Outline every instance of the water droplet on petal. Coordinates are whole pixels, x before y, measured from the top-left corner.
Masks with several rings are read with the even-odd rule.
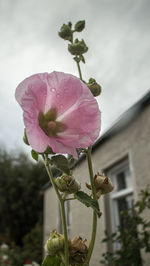
[[[58,99],[60,96],[60,94],[58,92],[56,96]]]
[[[54,87],[50,89],[52,90],[50,91],[55,92],[56,89]]]

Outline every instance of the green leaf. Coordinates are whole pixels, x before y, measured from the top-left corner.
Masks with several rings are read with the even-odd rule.
[[[61,265],[61,261],[58,257],[54,256],[50,256],[48,255],[44,260],[42,264],[42,266],[60,266]]]
[[[52,156],[51,159],[52,165],[53,163],[56,167],[57,168],[61,170],[67,174],[69,175],[70,173],[68,161],[66,157],[62,155],[55,155],[57,156]]]
[[[82,191],[79,191],[74,194],[75,198],[84,204],[85,206],[90,207],[95,211],[99,218],[101,216],[101,212],[100,211],[98,202],[90,197],[89,195]]]
[[[34,150],[32,148],[31,154],[33,159],[37,161],[38,161],[38,153]]]
[[[83,55],[80,55],[80,60],[84,63],[85,63],[85,59]]]

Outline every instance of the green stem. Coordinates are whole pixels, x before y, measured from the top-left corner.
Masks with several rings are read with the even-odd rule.
[[[94,176],[92,164],[91,153],[92,148],[90,147],[89,146],[87,152],[88,166],[90,177],[91,186],[93,198],[96,200],[97,200],[96,191],[94,183]]]
[[[88,250],[88,253],[85,262],[84,261],[83,266],[88,266],[91,258],[94,247],[96,237],[97,225],[97,215],[94,210],[93,212],[93,216],[92,229],[91,238]],[[97,200],[96,192],[94,184],[94,177],[92,164],[91,155],[91,147],[88,147],[87,154],[88,164],[90,179],[91,186],[93,199]],[[82,80],[82,76],[79,62],[77,62],[77,65],[80,79]]]
[[[67,227],[66,220],[65,207],[64,203],[65,203],[63,199],[60,203],[61,208],[62,220],[63,226],[63,230],[65,242],[65,266],[69,266],[69,252],[68,237]]]
[[[77,63],[77,66],[79,74],[80,79],[82,80],[82,75],[81,71],[80,64],[79,62],[75,62]],[[73,33],[72,35],[72,39],[71,43],[73,44]],[[71,32],[74,33],[74,31]],[[76,54],[76,56],[77,56],[77,55]]]
[[[79,62],[77,62],[77,64],[79,75],[79,76],[82,81],[82,77],[81,70]]]
[[[77,66],[79,74],[80,79],[82,80],[82,75],[81,71],[80,64],[79,62],[75,62],[77,63]],[[72,39],[71,43],[73,44],[73,33],[72,35]],[[74,32],[75,31],[71,32],[74,33]],[[76,56],[77,56],[77,55],[76,54]]]
[[[64,250],[65,252],[65,266],[69,266],[69,254],[68,237],[67,226],[66,219],[65,208],[64,204],[65,202],[62,198],[60,194],[54,181],[52,172],[49,166],[48,158],[47,155],[43,156],[45,155],[42,156],[44,161],[47,172],[51,182],[54,188],[60,203],[61,212],[62,218],[63,229],[65,244]]]
[[[85,261],[83,265],[85,266],[90,264],[89,263],[89,262],[91,258],[95,242],[96,237],[97,225],[97,216],[94,210],[93,213],[93,220],[92,229],[91,238],[88,250],[88,253]],[[93,180],[94,175],[93,174],[93,170],[91,156],[91,147],[89,147],[87,151],[88,166],[89,170],[90,180],[92,192],[93,199],[97,200],[96,192],[94,184],[94,178]]]

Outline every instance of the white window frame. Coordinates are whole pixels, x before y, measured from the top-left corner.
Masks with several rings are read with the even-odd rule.
[[[133,197],[133,183],[128,157],[120,162],[117,163],[109,169],[106,173],[111,179],[113,184],[114,184],[114,189],[109,195],[109,201],[111,220],[111,230],[112,232],[116,232],[117,228],[118,227],[120,223],[119,219],[119,215],[117,203],[117,200],[120,198],[128,197],[129,196]],[[116,177],[119,172],[123,171],[123,170],[127,171],[127,176],[126,174],[127,180],[126,178],[127,186],[127,187],[118,191],[117,190],[117,179]],[[114,245],[114,249],[118,249],[120,245],[116,244]]]

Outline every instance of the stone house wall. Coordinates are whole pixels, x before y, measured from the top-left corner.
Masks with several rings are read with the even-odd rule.
[[[130,169],[133,183],[135,200],[138,200],[138,195],[141,189],[145,188],[147,184],[150,184],[150,105],[148,105],[134,118],[132,122],[126,125],[123,129],[118,131],[101,144],[101,142],[94,150],[92,156],[94,172],[95,174],[97,171],[101,172],[113,165],[126,156],[128,156]],[[70,208],[70,218],[71,222],[70,237],[80,236],[87,239],[89,242],[92,222],[92,210],[83,206],[80,202],[72,201]],[[58,213],[58,203],[54,192],[52,188],[50,188],[45,191],[44,214],[44,242],[48,237],[50,231],[58,226],[55,220]],[[107,223],[106,216],[107,210],[105,209],[104,198],[103,196],[100,200],[100,208],[103,214],[98,221],[97,236],[94,251],[90,266],[98,266],[102,253],[106,251],[106,245],[100,243],[104,236],[104,232]],[[81,183],[82,188],[85,189],[85,183],[89,181],[89,176],[87,168],[87,161],[83,160],[78,164],[74,170],[74,175]],[[150,255],[145,255],[143,252],[143,256],[145,260],[145,266],[150,265]],[[146,213],[144,217],[150,219],[150,214]]]

